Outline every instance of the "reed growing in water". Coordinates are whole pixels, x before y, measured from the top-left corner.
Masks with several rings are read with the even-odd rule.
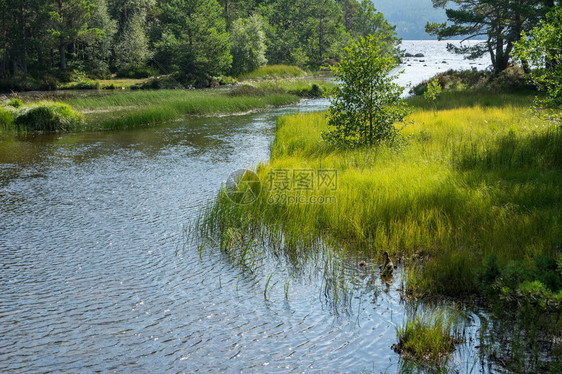
[[[265,187],[257,201],[250,205],[236,206],[221,198],[217,200],[213,220],[222,222],[216,227],[225,227],[251,221],[280,230],[288,240],[311,240],[321,238],[352,248],[368,256],[378,256],[386,250],[390,255],[417,256],[424,259],[423,264],[415,261],[407,281],[407,291],[415,296],[444,295],[457,296],[492,293],[507,300],[519,297],[558,310],[562,301],[562,205],[562,131],[557,123],[535,117],[527,110],[532,98],[519,95],[491,95],[464,93],[446,93],[437,101],[438,115],[430,108],[411,100],[417,108],[408,119],[409,123],[402,131],[402,142],[391,147],[366,147],[349,150],[337,149],[323,142],[320,134],[327,129],[326,115],[322,113],[292,115],[280,118],[269,163],[258,166],[257,171]],[[276,193],[267,187],[268,178],[278,170],[291,172],[304,169],[313,170],[332,169],[337,171],[337,190],[292,191],[292,201],[311,201],[311,195],[332,196],[335,204],[293,203],[271,198]],[[232,214],[238,218],[229,222]],[[479,98],[484,105],[476,105]]]

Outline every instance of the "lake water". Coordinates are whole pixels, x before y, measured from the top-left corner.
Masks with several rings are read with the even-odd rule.
[[[254,168],[261,161],[267,160],[277,118],[283,114],[326,109],[327,100],[306,100],[296,105],[248,115],[213,118],[191,118],[152,128],[127,131],[31,136],[0,144],[0,372],[46,373],[51,372],[129,372],[133,373],[262,372],[395,372],[401,368],[401,358],[389,348],[396,340],[395,327],[403,322],[407,311],[398,291],[400,281],[389,287],[351,261],[345,271],[353,286],[353,296],[345,313],[335,313],[322,294],[322,277],[314,273],[280,280],[264,299],[264,276],[245,274],[218,251],[209,250],[202,252],[184,236],[184,228],[217,193],[222,183],[234,169]],[[405,50],[424,53],[426,62],[407,60],[402,81],[416,83],[443,69],[474,66],[444,52],[443,43],[406,41]],[[494,370],[481,362],[474,345],[466,344],[456,350],[449,367],[460,372],[485,372]],[[467,337],[478,339],[482,314],[466,311]],[[283,281],[289,285],[286,298]]]

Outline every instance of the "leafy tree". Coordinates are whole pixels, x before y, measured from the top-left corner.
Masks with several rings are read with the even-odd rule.
[[[89,0],[56,0],[54,10],[50,12],[51,19],[53,24],[50,31],[57,44],[59,52],[60,64],[60,69],[66,69],[66,50],[67,46],[75,42],[80,37],[84,35],[88,32],[88,22],[93,10],[95,6],[93,2]]]
[[[520,60],[527,61],[534,69],[530,72],[529,76],[533,83],[546,92],[547,96],[539,102],[542,106],[551,107],[557,107],[562,105],[562,6],[558,6],[551,11],[541,23],[527,34],[524,31],[522,38],[515,47],[514,56]]]
[[[395,76],[389,74],[398,64],[392,54],[385,51],[384,35],[370,35],[361,39],[350,47],[346,48],[347,55],[343,58],[339,67],[333,68],[335,77],[342,83],[334,89],[329,112],[329,126],[333,128],[329,132],[323,133],[323,138],[331,143],[346,147],[378,144],[384,141],[392,141],[396,136],[398,131],[394,124],[402,121],[409,112],[401,96],[404,89],[394,82]]]
[[[113,13],[115,18],[118,22],[118,30],[115,37],[113,64],[117,70],[123,72],[144,66],[147,60],[152,56],[147,35],[147,23],[146,19],[148,11],[155,5],[155,0],[113,0]]]
[[[331,45],[339,38],[343,31],[341,8],[338,5],[334,0],[315,0],[309,2],[309,9],[308,18],[306,23],[307,27],[302,30],[305,32],[304,36],[307,41],[307,49],[309,61],[315,65],[319,65],[327,58],[334,57],[329,55]]]
[[[220,5],[223,10],[223,16],[225,20],[227,30],[230,31],[233,24],[237,19],[242,18],[246,18],[250,15],[252,7],[254,8],[256,1],[254,0],[219,0]],[[259,4],[259,0],[257,1]]]
[[[142,67],[151,56],[151,52],[148,45],[148,40],[145,31],[145,21],[140,14],[128,19],[117,39],[114,50],[115,50],[115,57],[114,64],[117,69],[122,72],[132,69]]]
[[[268,21],[270,26],[266,31],[268,39],[268,52],[267,57],[270,63],[295,63],[302,66],[305,59],[307,64],[318,64],[328,59],[335,57],[333,45],[341,39],[344,32],[342,12],[339,3],[334,0],[269,0],[268,5],[260,7],[260,12]],[[307,56],[303,59],[303,53]]]
[[[168,56],[169,61],[164,62],[171,68],[183,72],[184,78],[192,84],[205,85],[204,81],[210,76],[217,75],[228,70],[232,62],[232,57],[230,53],[230,35],[226,32],[225,25],[220,6],[216,0],[168,0],[162,5],[163,15],[163,31],[161,40],[157,45],[161,56]]]
[[[34,47],[48,45],[48,43],[41,43],[39,39],[42,31],[48,29],[48,8],[44,3],[37,0],[4,0],[0,2],[0,8],[2,24],[2,48],[4,64],[3,69],[3,75],[8,76],[10,71],[14,77],[21,73],[27,75],[30,60],[33,62],[38,60],[40,56],[33,56]]]
[[[232,69],[233,74],[238,75],[243,73],[252,71],[266,64],[267,60],[265,56],[266,49],[264,27],[263,19],[259,15],[255,15],[248,18],[242,18],[235,21],[232,26],[231,35],[232,39],[231,52],[233,60]]]
[[[435,7],[446,8],[450,3],[454,6],[445,10],[450,23],[427,23],[426,30],[429,34],[438,36],[439,40],[453,37],[464,36],[468,39],[485,37],[485,41],[469,47],[456,47],[450,44],[448,48],[458,53],[465,54],[470,58],[478,58],[489,52],[494,70],[497,74],[506,69],[509,63],[511,53],[514,45],[520,38],[523,31],[531,29],[546,13],[552,5],[553,1],[537,0],[432,0]]]
[[[107,0],[93,0],[95,6],[89,23],[93,30],[83,38],[82,54],[81,58],[84,60],[85,64],[84,68],[92,75],[97,76],[104,76],[109,72],[110,64],[110,59],[112,55],[114,37],[117,31],[117,21],[110,17],[108,7]]]

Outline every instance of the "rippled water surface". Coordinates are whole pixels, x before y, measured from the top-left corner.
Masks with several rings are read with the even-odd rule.
[[[327,100],[309,100],[293,106],[250,115],[182,120],[153,128],[128,131],[29,137],[0,144],[0,372],[86,372],[95,371],[138,372],[358,372],[366,370],[395,372],[399,366],[399,356],[389,348],[396,340],[395,326],[404,320],[405,310],[399,296],[399,281],[388,287],[369,270],[359,270],[352,259],[347,270],[353,285],[353,297],[347,310],[336,314],[322,294],[322,277],[316,274],[285,280],[288,292],[282,283],[273,284],[264,298],[264,277],[247,275],[213,250],[202,253],[184,238],[184,227],[216,193],[230,172],[266,161],[278,115],[326,108]],[[460,348],[452,360],[459,371],[471,371],[475,364],[473,348]],[[411,82],[422,78],[416,69],[406,70]],[[479,319],[476,314],[467,314],[468,321],[477,328]]]

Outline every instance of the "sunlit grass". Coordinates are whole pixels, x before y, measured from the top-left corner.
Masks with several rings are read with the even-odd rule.
[[[416,253],[427,255],[423,266],[410,275],[407,290],[416,295],[468,295],[479,291],[483,261],[493,254],[502,266],[514,261],[532,264],[537,255],[557,259],[557,242],[562,236],[562,134],[557,124],[535,118],[528,109],[530,98],[522,105],[522,95],[504,96],[500,104],[487,106],[477,105],[446,109],[443,103],[436,117],[431,108],[417,107],[408,119],[409,124],[403,129],[404,141],[399,146],[343,150],[331,147],[322,141],[321,132],[327,130],[326,114],[322,113],[292,115],[280,118],[271,154],[271,161],[258,167],[259,177],[265,182],[274,170],[337,169],[337,190],[291,191],[295,195],[323,194],[336,197],[336,204],[285,204],[270,200],[274,192],[266,187],[257,202],[249,206],[238,208],[238,215],[280,229],[289,237],[306,238],[322,237],[337,240],[369,256],[387,251],[391,254],[412,255]],[[455,97],[455,101],[462,102],[463,98]]]
[[[439,365],[446,361],[449,353],[453,351],[457,342],[455,329],[458,318],[458,312],[451,310],[447,310],[443,308],[437,307],[426,309],[422,312],[414,311],[402,325],[396,328],[398,343],[392,347],[407,358],[412,358],[417,360],[424,361]]]

